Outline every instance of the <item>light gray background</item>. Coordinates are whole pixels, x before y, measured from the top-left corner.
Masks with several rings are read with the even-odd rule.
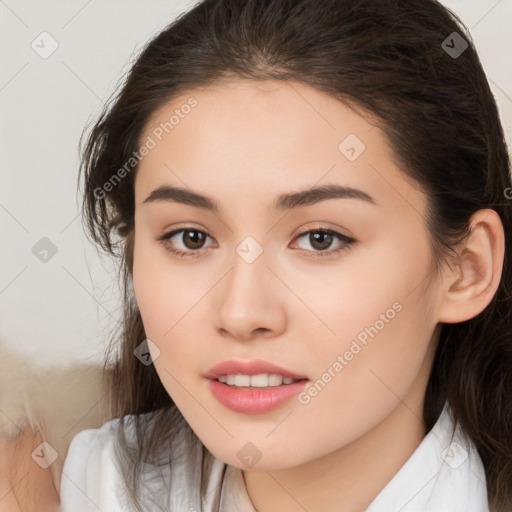
[[[78,164],[78,140],[87,121],[99,113],[103,102],[115,88],[117,82],[143,44],[164,27],[179,13],[190,8],[195,1],[60,0],[56,1],[0,0],[0,50],[1,54],[0,107],[1,180],[0,185],[0,342],[14,347],[39,363],[62,363],[72,360],[101,361],[111,328],[120,312],[119,292],[113,267],[107,259],[100,260],[95,249],[86,239],[82,228],[76,191]],[[470,30],[499,106],[509,146],[512,132],[512,68],[510,54],[512,46],[512,0],[444,0],[443,4],[459,15]],[[31,47],[33,41],[41,46],[40,35],[45,30],[58,42],[58,49],[45,60]],[[32,253],[32,247],[43,237],[49,238],[57,248],[57,253],[44,264]],[[44,48],[49,49],[47,38]]]

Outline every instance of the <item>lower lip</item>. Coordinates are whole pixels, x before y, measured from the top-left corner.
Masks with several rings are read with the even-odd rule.
[[[210,380],[209,385],[212,393],[218,401],[233,411],[248,414],[257,414],[269,411],[277,407],[292,397],[298,394],[305,386],[307,380],[303,380],[290,384],[257,389],[255,388],[240,388],[232,387],[222,383],[217,380]]]

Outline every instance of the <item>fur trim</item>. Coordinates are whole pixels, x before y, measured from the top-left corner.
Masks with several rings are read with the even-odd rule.
[[[6,345],[0,345],[0,437],[12,440],[28,427],[40,432],[44,441],[48,442],[57,453],[58,457],[50,466],[55,487],[59,493],[63,465],[71,440],[80,431],[101,426],[108,419],[109,399],[108,380],[101,365],[73,363],[59,366],[39,366]]]

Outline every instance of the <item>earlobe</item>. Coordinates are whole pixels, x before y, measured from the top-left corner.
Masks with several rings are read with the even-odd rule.
[[[501,279],[504,257],[505,242],[503,225],[497,212],[491,209],[483,209],[474,213],[471,219],[471,232],[462,246],[459,253],[459,260],[454,269],[446,272],[445,277],[446,286],[443,290],[443,295],[439,313],[439,321],[446,323],[459,323],[473,318],[483,311],[491,301],[497,290]]]

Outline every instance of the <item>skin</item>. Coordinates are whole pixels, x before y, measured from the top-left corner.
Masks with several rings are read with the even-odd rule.
[[[44,441],[40,433],[27,428],[20,436],[12,440],[0,439],[0,512],[57,512],[59,504],[59,498],[53,482],[51,470],[47,468],[43,468],[34,461],[31,455],[34,450]]]
[[[482,210],[473,217],[473,232],[457,265],[445,266],[435,280],[425,221],[427,197],[396,165],[382,129],[369,116],[363,116],[332,97],[303,84],[289,82],[232,80],[183,94],[156,111],[140,140],[144,139],[192,96],[199,104],[142,159],[135,181],[135,234],[133,284],[147,336],[154,343],[152,351],[155,367],[167,391],[205,446],[219,459],[242,469],[249,496],[258,512],[342,509],[346,512],[363,512],[417,448],[426,433],[422,417],[424,395],[442,322],[460,322],[479,314],[491,300],[501,276],[504,246],[502,222],[493,210]],[[204,374],[220,361],[263,359],[308,376],[312,383],[321,377],[365,327],[371,326],[397,302],[403,307],[307,405],[291,399],[270,412],[254,415],[233,412],[213,398]],[[269,208],[278,195],[328,183],[354,187],[374,197],[375,205],[356,199],[331,199],[285,212]],[[171,201],[143,202],[155,188],[165,184],[186,187],[215,199],[221,210],[216,213]],[[304,232],[326,227],[357,240],[332,256],[314,258],[310,255],[345,245],[335,238],[320,247]],[[181,227],[208,233],[202,244],[180,232],[167,242],[167,247],[200,255],[176,258],[157,237]],[[337,148],[348,134],[355,134],[367,147],[354,162],[348,160]],[[263,253],[249,265],[235,249],[249,235],[262,247]],[[249,468],[236,454],[250,441],[261,453],[261,459]]]

